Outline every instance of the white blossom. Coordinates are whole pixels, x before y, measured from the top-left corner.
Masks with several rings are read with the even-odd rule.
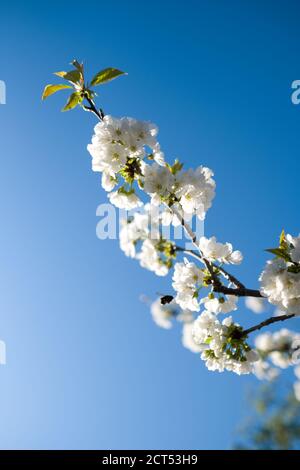
[[[257,314],[263,313],[266,309],[266,299],[262,298],[254,297],[246,297],[245,300],[245,304],[248,309]]]
[[[222,263],[231,264],[240,264],[243,258],[243,257],[240,251],[233,251],[233,246],[229,243],[224,244],[217,242],[216,237],[207,238],[203,236],[199,241],[199,247],[204,257],[210,261],[218,261]]]
[[[198,168],[180,172],[176,175],[175,190],[175,194],[180,201],[180,204],[185,214],[192,214],[197,216],[200,220],[204,220],[207,210],[211,207],[212,201],[215,195],[215,182],[213,179],[213,172],[209,169],[200,165]]]
[[[111,203],[117,207],[121,209],[131,210],[132,209],[142,206],[142,202],[134,192],[130,192],[128,193],[121,191],[115,191],[108,194],[108,197]]]
[[[290,272],[291,263],[287,262],[281,258],[276,258],[268,261],[265,268],[260,277],[260,281],[261,285],[260,290],[263,295],[268,298],[268,301],[273,304],[286,313],[298,315],[300,314],[300,272]]]
[[[144,169],[144,188],[145,192],[151,195],[153,203],[160,205],[162,198],[166,198],[172,191],[172,187],[174,180],[174,178],[169,169],[156,163],[151,164],[153,165],[146,165]]]
[[[177,321],[178,321],[185,324],[191,323],[194,321],[194,317],[193,313],[189,310],[185,309],[185,310],[180,309],[176,317]]]
[[[267,352],[272,350],[274,347],[274,341],[272,333],[268,332],[266,332],[258,335],[255,339],[255,345],[257,349],[263,352]]]
[[[138,241],[146,239],[149,233],[148,225],[149,219],[147,214],[141,214],[136,212],[132,220],[128,221],[123,221],[122,227],[120,231],[119,237],[120,243],[120,247],[125,254],[130,257],[134,258],[136,255],[136,246]]]
[[[140,261],[140,265],[144,268],[153,271],[156,275],[160,276],[164,276],[168,274],[169,269],[166,264],[164,264],[158,254],[156,247],[156,242],[150,239],[146,239],[142,244],[141,250],[137,257]]]
[[[179,203],[175,203],[177,204],[173,204],[172,209],[168,208],[168,207],[164,209],[161,213],[161,217],[162,225],[163,225],[167,226],[171,224],[175,227],[181,226],[181,220],[178,216],[177,213],[188,223],[192,221],[192,216],[193,215],[184,213]]]
[[[127,147],[133,151],[146,146],[152,149],[156,148],[157,143],[157,139],[158,129],[156,125],[152,123],[143,121],[139,121],[135,119],[131,118],[122,118],[121,120],[123,123],[124,136],[120,139],[125,141],[124,142]]]
[[[202,271],[193,263],[185,259],[184,262],[175,264],[173,278],[173,288],[177,293],[175,299],[182,309],[187,309],[193,311],[199,311],[198,293],[198,289],[202,284],[204,275]]]
[[[279,374],[279,370],[276,368],[271,366],[269,362],[260,359],[254,363],[253,368],[253,372],[256,377],[260,380],[264,380],[271,381],[277,378]]]
[[[159,143],[158,143],[153,146],[153,158],[156,163],[162,166],[165,166],[166,164],[164,156],[164,154],[161,150]]]
[[[136,212],[126,221],[122,221],[122,227],[120,231],[120,247],[125,254],[140,261],[140,265],[145,268],[154,272],[159,276],[165,276],[168,272],[172,264],[172,256],[173,244],[169,241],[163,238],[159,231],[160,215],[156,207],[150,204],[146,204],[143,208],[143,212]]]
[[[195,343],[193,336],[193,323],[186,323],[183,325],[182,334],[182,342],[183,346],[189,350],[194,353],[200,353],[202,350],[202,346],[199,345]]]
[[[226,296],[214,297],[206,297],[202,299],[201,298],[200,304],[204,304],[204,308],[209,311],[216,314],[223,313],[225,314],[230,312],[233,311],[237,310],[237,302],[238,298],[236,296],[230,295],[224,295]]]
[[[299,233],[298,237],[293,237],[289,234],[287,234],[286,237],[287,242],[290,244],[290,254],[292,261],[296,263],[300,263],[300,235]]]
[[[290,366],[291,365],[291,361],[289,357],[281,352],[279,351],[274,351],[269,354],[269,358],[275,366],[280,367],[278,368],[284,369]]]
[[[114,174],[107,173],[106,171],[103,171],[102,176],[101,182],[102,186],[105,190],[106,191],[112,191],[116,185],[117,184],[117,180]]]
[[[96,172],[102,172],[104,171],[109,174],[114,175],[120,171],[124,166],[127,160],[127,153],[126,148],[122,145],[118,143],[110,143],[105,145],[99,140],[97,136],[93,136],[92,140],[92,144],[89,144],[87,148],[92,157],[92,170]]]
[[[162,306],[161,301],[159,298],[154,302],[152,303],[150,309],[152,317],[155,323],[162,328],[166,329],[170,329],[173,325],[172,320],[174,316],[174,307],[169,304],[163,305]]]
[[[91,143],[100,151],[107,145],[117,142],[125,148],[128,155],[137,154],[143,155],[144,150],[142,149],[146,146],[152,149],[157,149],[157,138],[158,130],[157,126],[151,123],[137,120],[129,117],[117,118],[107,115],[106,115],[103,120],[96,125],[94,129],[94,142]],[[90,150],[92,145],[89,145],[89,152]],[[97,148],[103,146],[99,149]]]
[[[116,176],[120,174],[128,184],[137,178],[142,176],[143,160],[147,154],[147,148],[152,149],[154,159],[163,165],[164,157],[157,140],[158,129],[154,124],[125,117],[120,119],[107,115],[95,126],[91,144],[89,144],[87,148],[92,157],[92,170],[98,172],[103,172],[102,181],[103,188],[107,191],[111,191],[117,183]],[[118,207],[127,209],[128,206],[133,207],[133,201],[134,197],[130,196],[128,204],[121,196],[113,194],[110,197],[111,201]]]
[[[215,183],[212,177],[212,172],[207,168],[201,166],[194,170],[189,170],[185,171],[178,168],[173,171],[172,167],[165,165],[164,160],[157,157],[161,155],[154,152],[154,157],[157,161],[151,165],[145,165],[143,172],[144,174],[144,179],[143,183],[145,192],[151,195],[152,203],[159,205],[162,202],[177,201],[176,206],[177,211],[187,219],[195,215],[202,220],[205,218],[206,211],[210,208],[215,192]]]
[[[277,367],[284,369],[288,367],[293,364],[293,354],[297,349],[297,345],[300,340],[300,334],[291,331],[285,328],[280,330],[273,333],[269,332],[263,333],[258,335],[255,339],[255,345],[257,349],[262,355],[268,359]]]
[[[210,370],[222,372],[226,370],[232,371],[240,375],[250,373],[253,369],[253,363],[258,360],[258,355],[256,351],[252,350],[242,339],[235,345],[229,343],[231,336],[235,330],[238,330],[239,325],[233,323],[232,317],[227,317],[221,324],[213,312],[204,311],[194,322],[193,332],[193,336],[195,343],[202,347],[202,351],[201,358],[205,361],[207,368]]]

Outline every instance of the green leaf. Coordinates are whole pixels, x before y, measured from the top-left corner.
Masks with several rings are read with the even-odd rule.
[[[183,165],[184,164],[180,163],[178,159],[176,159],[173,165],[166,163],[166,165],[171,173],[174,175],[175,175],[182,169]]]
[[[82,100],[82,98],[79,93],[75,93],[77,92],[71,94],[67,102],[67,103],[62,110],[63,111],[68,111],[75,108]]]
[[[94,77],[91,82],[91,85],[94,86],[101,84],[106,83],[118,77],[118,76],[126,74],[126,73],[117,69],[113,68],[106,68],[97,73]]]
[[[290,262],[291,260],[290,256],[289,255],[284,249],[280,248],[273,248],[269,249],[264,250],[268,252],[269,252],[277,256],[278,257]]]
[[[121,194],[123,194],[128,196],[132,194],[135,194],[135,190],[132,188],[128,189],[128,190],[123,186],[122,186],[118,189],[118,193]]]
[[[279,240],[280,246],[284,245],[286,241],[285,236],[285,232],[283,229],[280,236],[280,242]]]
[[[72,65],[82,74],[83,74],[83,65],[82,63],[80,64],[76,59],[72,61],[71,64]]]
[[[69,85],[59,84],[55,85],[51,84],[48,84],[44,89],[42,96],[42,100],[44,100],[48,97],[60,90],[69,88],[73,88]]]
[[[63,71],[59,72],[55,72],[54,74],[65,79],[66,80],[74,84],[79,83],[82,78],[82,73],[78,70],[74,70],[67,72]]]

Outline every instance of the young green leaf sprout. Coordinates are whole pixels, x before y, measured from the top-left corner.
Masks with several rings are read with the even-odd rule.
[[[64,80],[70,84],[48,84],[44,89],[42,96],[42,100],[44,100],[58,91],[66,89],[72,89],[73,91],[69,96],[66,104],[62,109],[62,111],[68,111],[77,107],[78,106],[82,106],[85,110],[93,112],[100,120],[105,116],[101,109],[97,110],[94,101],[96,94],[93,87],[107,83],[121,75],[125,75],[126,73],[114,68],[106,68],[97,73],[92,79],[90,83],[85,81],[84,66],[76,60],[73,60],[70,64],[74,66],[74,69],[67,72],[63,71],[53,73],[55,75],[64,79]],[[85,103],[86,100],[87,106]]]

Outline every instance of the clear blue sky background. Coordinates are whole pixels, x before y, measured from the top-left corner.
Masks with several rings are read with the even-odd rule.
[[[266,259],[263,249],[274,245],[283,226],[294,235],[299,233],[299,146],[300,108],[290,103],[291,81],[300,78],[299,2],[294,1],[146,1],[91,2],[1,2],[0,77],[7,84],[7,104],[0,107],[1,196],[0,267],[0,336],[7,344],[7,365],[0,368],[0,448],[159,448],[214,449],[230,447],[235,429],[245,411],[244,390],[256,382],[254,378],[208,372],[200,359],[182,348],[179,339],[179,330],[167,332],[154,326],[146,307],[138,301],[141,292],[153,297],[157,291],[168,290],[169,280],[161,280],[123,256],[116,241],[99,241],[95,234],[97,205],[106,200],[97,175],[91,172],[90,158],[86,150],[95,122],[93,117],[78,110],[67,114],[59,113],[66,96],[63,92],[42,105],[40,98],[44,84],[54,81],[50,72],[63,69],[73,57],[84,60],[90,74],[110,65],[128,71],[128,75],[103,88],[100,101],[106,112],[152,120],[160,126],[160,141],[169,159],[178,156],[190,166],[204,164],[214,169],[217,182],[217,197],[206,221],[206,235],[217,234],[220,241],[230,241],[245,253],[245,261],[238,271],[242,279],[255,287],[258,275]],[[245,310],[242,302],[236,316],[243,324],[254,324],[259,318]]]

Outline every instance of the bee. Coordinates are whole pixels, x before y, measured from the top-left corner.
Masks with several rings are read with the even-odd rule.
[[[163,305],[171,303],[174,298],[173,296],[169,295],[165,295],[160,297],[161,304]]]

